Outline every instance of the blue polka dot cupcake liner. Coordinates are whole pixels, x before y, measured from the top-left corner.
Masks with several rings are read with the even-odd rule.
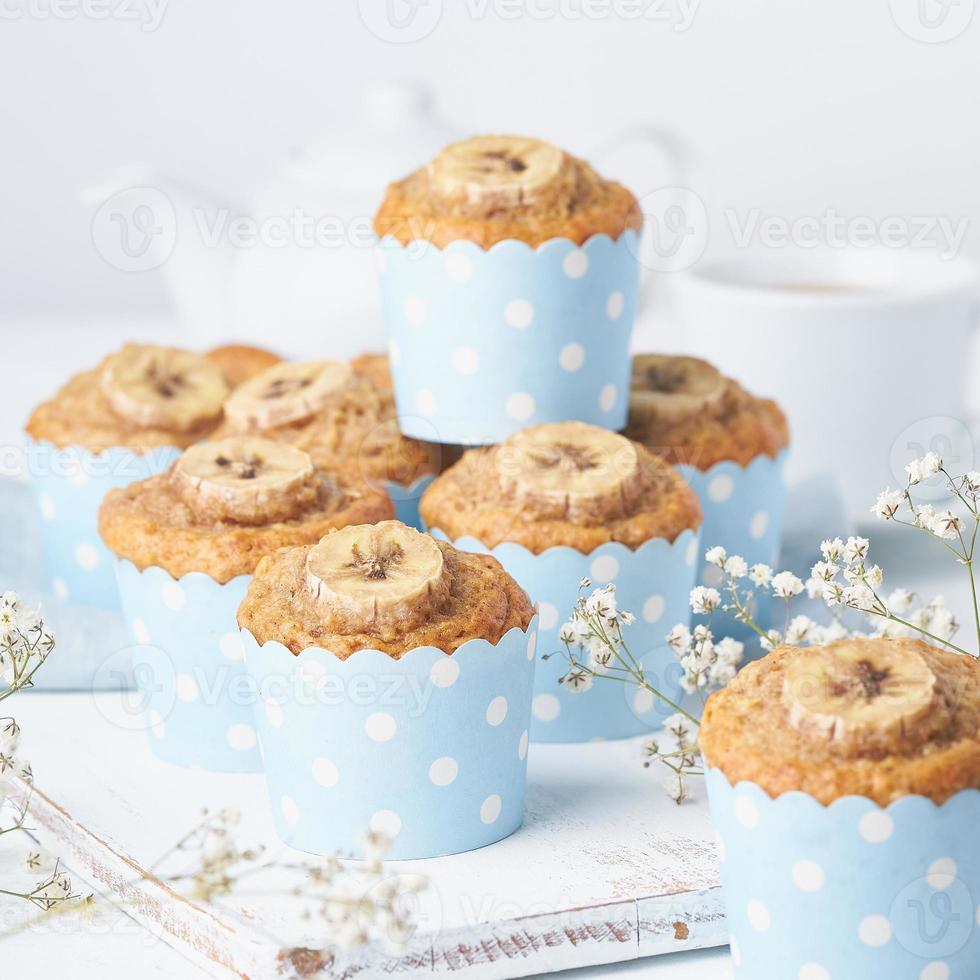
[[[636,232],[629,230],[616,240],[595,234],[581,246],[560,237],[533,248],[517,240],[502,241],[485,250],[472,242],[458,240],[441,249],[420,240],[405,246],[389,236],[378,245],[381,294],[396,401],[402,429],[409,436],[446,443],[496,444],[523,426],[574,419],[616,430],[626,425],[630,372],[629,341],[637,305],[638,273]]]
[[[57,448],[47,441],[36,442],[31,439],[26,447],[29,478],[37,510],[47,589],[60,601],[118,611],[120,604],[114,569],[114,557],[104,545],[98,531],[98,511],[105,494],[112,488],[123,487],[162,471],[181,454],[177,448],[165,447],[140,454],[118,446],[97,454],[80,447]]]
[[[115,559],[120,595],[132,643],[132,668],[151,751],[159,758],[174,765],[221,772],[261,772],[262,762],[253,718],[256,691],[245,669],[244,651],[236,618],[237,610],[245,595],[252,576],[240,576],[223,585],[203,573],[190,573],[177,580],[157,566],[141,571],[128,560]]]
[[[759,563],[775,566],[779,558],[786,493],[784,473],[788,450],[783,450],[775,458],[764,455],[758,456],[745,467],[729,461],[720,462],[704,472],[684,463],[677,468],[699,496],[704,517],[702,528],[702,553],[699,557],[698,582],[715,588],[721,581],[721,570],[704,560],[703,550],[720,544],[730,554],[740,554],[750,566]],[[759,594],[752,611],[760,625],[768,626],[774,607],[772,598]],[[725,623],[722,632],[744,642],[749,641],[758,649],[754,632],[743,624],[731,621]]]
[[[537,555],[521,545],[506,541],[491,550],[474,537],[464,536],[451,543],[459,550],[492,554],[539,606],[538,662],[532,707],[531,740],[537,742],[580,742],[636,736],[661,727],[663,719],[674,711],[646,691],[621,683],[596,678],[587,691],[571,691],[558,680],[568,669],[568,657],[558,637],[559,629],[572,615],[583,577],[588,577],[595,587],[614,581],[618,606],[635,614],[636,620],[623,635],[651,681],[675,703],[685,696],[680,684],[682,669],[664,637],[676,623],[690,623],[689,593],[695,582],[701,537],[699,531],[687,530],[673,542],[652,538],[634,551],[619,543],[606,543],[587,554],[568,547],[553,547]],[[449,540],[438,528],[431,530],[434,537]]]
[[[274,825],[284,843],[310,853],[361,856],[363,835],[370,829],[384,833],[394,841],[389,856],[395,859],[425,858],[467,851],[497,842],[515,832],[523,821],[530,714],[537,633],[536,617],[525,631],[515,626],[495,644],[481,639],[468,640],[451,656],[433,647],[417,647],[396,660],[376,650],[360,650],[345,660],[316,647],[295,655],[275,640],[260,645],[248,630],[241,630],[247,668],[256,688],[255,721],[261,743]]]
[[[422,521],[419,512],[419,506],[422,495],[435,478],[435,475],[428,474],[420,477],[408,486],[390,481],[384,483],[383,487],[393,501],[396,512],[396,519],[408,526],[423,531]]]
[[[977,977],[980,970],[980,851],[974,841],[980,815],[980,790],[964,790],[941,805],[919,796],[904,797],[884,809],[866,797],[847,796],[826,807],[807,794],[793,791],[773,800],[759,786],[743,781],[733,788],[718,769],[709,769],[706,777],[712,820],[716,828],[735,977],[747,980],[841,980],[855,977],[936,980]]]

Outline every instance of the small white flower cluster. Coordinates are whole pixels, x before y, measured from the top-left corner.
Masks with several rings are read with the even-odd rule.
[[[915,459],[905,468],[908,478],[905,490],[892,490],[888,488],[880,493],[871,510],[879,519],[888,520],[922,529],[945,541],[959,541],[962,546],[965,559],[966,543],[964,539],[965,521],[951,509],[938,509],[929,503],[915,504],[911,490],[926,480],[942,475],[950,495],[959,499],[973,519],[978,519],[978,501],[980,494],[980,471],[971,471],[959,478],[952,478],[944,467],[942,458],[934,452],[929,452],[924,457]]]
[[[871,544],[867,538],[851,536],[845,542],[840,537],[823,541],[820,546],[822,560],[813,565],[807,587],[809,596],[822,598],[829,607],[846,607],[865,614],[874,625],[872,635],[894,637],[924,633],[942,641],[951,640],[959,625],[939,595],[913,612],[916,597],[906,589],[896,589],[886,596],[882,594],[884,574],[879,565],[867,563]],[[819,642],[826,642],[849,634],[838,622],[836,634],[829,637],[825,631]]]
[[[623,640],[622,629],[635,623],[635,615],[618,607],[614,583],[595,589],[589,596],[580,596],[569,620],[559,628],[558,637],[569,653],[571,668],[559,681],[572,691],[583,692],[591,688],[593,678],[620,668]],[[581,649],[585,655],[584,662],[579,662],[572,653],[572,648]],[[579,587],[584,590],[591,587],[591,581],[583,578]]]
[[[349,865],[333,855],[320,861],[295,863],[267,860],[262,846],[244,846],[236,840],[242,813],[235,807],[227,807],[212,815],[205,809],[201,823],[183,837],[163,860],[177,854],[191,857],[189,869],[166,877],[172,883],[188,882],[190,896],[205,903],[234,893],[240,881],[246,879],[261,891],[261,879],[255,880],[256,873],[273,869],[294,874],[301,880],[289,892],[302,903],[301,919],[321,919],[329,946],[351,950],[378,939],[394,952],[402,952],[415,931],[415,896],[427,886],[424,879],[416,875],[389,875],[383,863],[390,847],[390,839],[378,832],[369,832],[364,839],[365,862]]]
[[[54,637],[45,630],[39,611],[25,608],[16,593],[6,592],[0,598],[0,679],[8,690],[0,690],[0,694],[7,695],[20,688],[29,686],[33,674],[41,665],[54,647]]]
[[[354,949],[376,940],[383,943],[391,953],[403,953],[415,931],[417,897],[428,885],[422,876],[404,873],[396,875],[386,873],[383,862],[392,842],[384,834],[373,831],[365,836],[364,843],[367,860],[365,867],[356,869],[331,857],[309,873],[313,888],[303,886],[303,897],[314,902],[314,913],[325,920],[332,943],[342,949]]]
[[[683,803],[688,796],[686,776],[700,773],[702,762],[697,745],[697,726],[683,713],[676,713],[666,719],[663,724],[664,734],[660,740],[649,740],[643,748],[648,758],[643,765],[648,768],[654,761],[664,763],[669,770],[663,781],[665,792],[677,804]]]
[[[683,624],[676,624],[666,637],[667,642],[677,656],[684,671],[680,684],[687,693],[722,687],[733,679],[743,656],[744,645],[730,637],[725,637],[716,642],[710,628],[703,624],[696,625],[693,631]],[[695,598],[692,594],[692,607]]]

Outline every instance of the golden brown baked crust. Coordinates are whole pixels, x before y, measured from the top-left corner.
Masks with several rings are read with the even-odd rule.
[[[503,240],[516,239],[534,247],[558,236],[582,244],[591,236],[602,233],[616,239],[627,229],[638,230],[642,225],[642,214],[632,193],[617,182],[602,179],[585,161],[564,152],[560,178],[544,191],[516,205],[504,207],[495,202],[474,201],[459,193],[446,193],[432,176],[431,165],[424,166],[400,181],[391,184],[375,218],[374,227],[379,236],[393,236],[404,245],[421,238],[441,248],[456,240],[470,240],[485,248]]]
[[[708,765],[720,769],[733,786],[741,780],[756,783],[772,797],[791,791],[807,792],[825,805],[846,795],[862,795],[884,807],[905,795],[921,795],[940,803],[964,788],[980,788],[980,663],[974,658],[946,651],[912,639],[881,639],[869,641],[887,652],[889,643],[919,652],[941,683],[952,718],[947,726],[922,744],[896,747],[892,752],[869,751],[861,755],[842,755],[832,742],[799,732],[790,722],[790,710],[782,695],[788,666],[792,659],[811,656],[821,648],[780,647],[759,661],[747,665],[727,687],[708,698],[699,734],[699,745]]]
[[[363,370],[354,374],[354,383],[331,398],[328,405],[307,418],[257,432],[263,437],[288,443],[308,453],[319,468],[370,482],[390,481],[408,486],[421,475],[438,472],[438,449],[401,434],[392,392],[377,388]],[[237,432],[225,421],[213,436],[219,439]]]
[[[330,530],[354,523],[374,523],[394,516],[394,506],[384,491],[354,482],[343,482],[331,475],[319,473],[313,485],[296,494],[294,515],[270,524],[239,523],[217,517],[206,508],[188,506],[174,477],[176,462],[165,472],[122,488],[109,491],[99,510],[99,531],[108,548],[118,556],[129,560],[141,570],[155,565],[177,578],[194,571],[206,574],[223,584],[240,575],[252,574],[261,558],[279,548],[315,542]]]
[[[636,497],[618,507],[597,506],[589,515],[557,515],[547,508],[536,511],[533,506],[514,497],[500,477],[506,465],[500,446],[479,448],[466,451],[461,460],[436,479],[424,493],[419,507],[427,527],[440,530],[452,540],[471,535],[490,549],[503,542],[519,543],[537,555],[554,546],[567,546],[587,554],[605,542],[616,541],[634,549],[653,538],[673,540],[686,529],[700,527],[702,516],[697,496],[675,469],[643,447],[636,444],[639,465],[638,490]],[[556,428],[545,425],[534,429]]]
[[[304,585],[306,563],[309,547],[286,548],[261,560],[238,613],[239,626],[249,629],[260,644],[276,640],[296,654],[309,647],[320,647],[344,659],[360,649],[377,649],[397,659],[413,648],[430,645],[451,654],[469,639],[482,638],[495,644],[515,625],[525,631],[535,612],[526,594],[491,556],[458,552],[445,542],[438,542],[449,583],[448,595],[430,617],[408,629],[396,623],[374,627],[325,613]]]
[[[726,379],[726,389],[719,402],[687,418],[679,420],[664,419],[637,411],[632,402],[625,434],[675,464],[687,464],[704,471],[719,462],[728,460],[744,467],[761,454],[774,458],[789,442],[789,431],[786,417],[774,401],[753,396],[732,379]]]
[[[206,352],[204,356],[222,371],[230,387],[234,388],[281,361],[280,357],[270,351],[252,346],[235,344],[218,347]]]
[[[388,356],[382,353],[374,352],[365,352],[351,360],[350,365],[355,372],[367,378],[379,392],[393,393],[393,384]]]
[[[36,441],[46,440],[57,447],[80,446],[94,453],[102,452],[113,447],[123,447],[138,453],[166,446],[185,448],[208,436],[215,427],[212,423],[190,431],[178,432],[165,429],[139,426],[116,414],[102,390],[101,379],[104,361],[97,368],[75,375],[53,397],[36,408],[27,422],[26,431]]]

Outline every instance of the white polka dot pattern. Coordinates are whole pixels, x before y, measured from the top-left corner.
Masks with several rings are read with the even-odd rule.
[[[532,249],[517,242],[502,242],[486,250],[459,241],[444,249],[386,246],[384,267],[379,269],[385,330],[398,353],[390,358],[403,431],[408,435],[431,440],[433,428],[443,442],[497,443],[523,425],[574,417],[619,430],[625,424],[629,369],[629,342],[638,286],[634,231],[615,238],[595,236],[580,247],[558,238]],[[429,391],[432,414],[419,411],[416,394]],[[460,378],[480,379],[475,388],[460,384]],[[522,408],[511,400],[514,395],[527,396]]]
[[[709,768],[705,778],[713,823],[724,844],[721,876],[729,898],[729,924],[734,935],[733,960],[741,959],[740,971],[759,979],[835,980],[861,974],[927,980],[950,980],[958,976],[972,976],[980,956],[980,938],[975,925],[980,868],[969,831],[980,817],[980,794],[968,790],[939,805],[918,797],[901,798],[883,810],[860,796],[844,797],[825,807],[801,792],[771,796],[749,782],[731,785],[719,771]]]

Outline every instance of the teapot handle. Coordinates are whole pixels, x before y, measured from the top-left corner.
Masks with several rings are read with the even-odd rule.
[[[687,187],[690,170],[687,149],[672,131],[652,124],[626,128],[615,133],[598,146],[592,155],[598,161],[632,147],[643,146],[655,149],[666,165],[666,178],[658,187]],[[651,291],[655,281],[654,270],[644,265],[641,269],[641,280],[638,307],[638,314],[649,305]]]

